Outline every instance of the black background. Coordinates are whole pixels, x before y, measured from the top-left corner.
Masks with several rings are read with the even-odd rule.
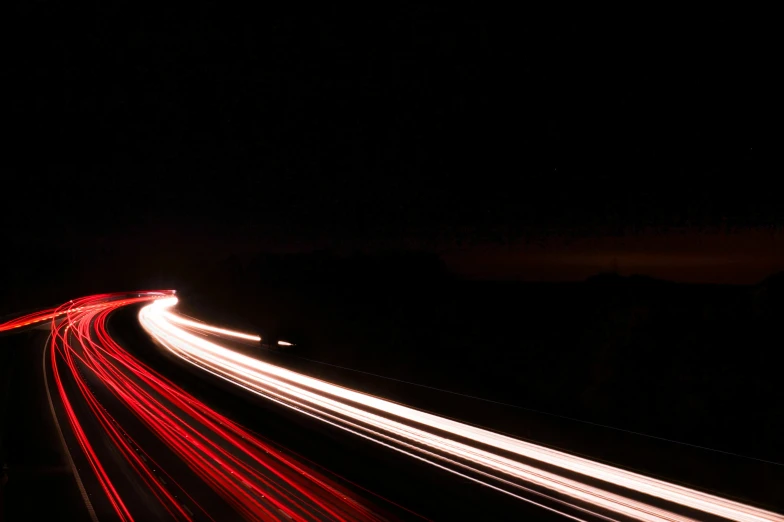
[[[299,237],[338,237],[361,242],[373,238],[457,237],[491,241],[556,227],[576,232],[644,226],[713,225],[725,218],[744,226],[768,225],[779,220],[767,130],[774,114],[767,94],[773,78],[769,36],[759,19],[744,20],[739,13],[687,15],[681,12],[590,12],[556,16],[530,12],[496,12],[400,2],[393,6],[280,8],[224,5],[201,1],[185,7],[149,7],[130,2],[68,5],[40,2],[21,5],[9,20],[11,40],[5,70],[8,145],[4,219],[27,231],[68,215],[101,215],[73,232],[121,234],[133,226],[213,224],[226,231],[242,227],[247,238],[274,226]]]

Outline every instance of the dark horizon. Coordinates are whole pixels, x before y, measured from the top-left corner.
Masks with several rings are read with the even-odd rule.
[[[176,272],[176,260],[187,264],[216,263],[234,256],[247,260],[259,254],[303,254],[325,252],[338,258],[360,253],[371,255],[418,253],[438,256],[449,272],[458,277],[477,280],[547,282],[581,281],[596,274],[614,272],[624,276],[639,275],[681,283],[748,285],[758,283],[768,277],[784,270],[784,235],[778,228],[735,230],[680,229],[663,231],[630,231],[625,234],[599,235],[553,233],[547,238],[531,237],[501,241],[465,240],[468,236],[448,238],[380,239],[376,241],[340,240],[322,240],[304,235],[287,237],[281,230],[256,235],[226,234],[216,230],[169,226],[137,228],[137,235],[119,234],[102,237],[86,235],[56,238],[44,242],[39,239],[9,240],[4,265],[12,267],[25,262],[22,252],[61,253],[64,263],[111,273],[114,266],[135,267],[160,265]]]
[[[784,213],[769,178],[779,163],[768,137],[768,34],[736,19],[730,27],[654,17],[622,23],[529,18],[512,22],[484,10],[401,4],[389,10],[367,6],[362,12],[322,9],[304,14],[260,5],[240,16],[204,2],[198,9],[146,18],[134,8],[108,6],[99,14],[83,10],[27,7],[19,11],[20,53],[12,54],[8,67],[14,94],[5,120],[12,131],[5,163],[9,180],[0,209],[10,239],[99,251],[101,242],[132,252],[179,244],[188,251],[209,248],[227,255],[262,249],[365,249],[422,250],[443,253],[460,273],[500,279],[572,279],[611,267],[684,281],[749,282],[783,267],[779,235]]]

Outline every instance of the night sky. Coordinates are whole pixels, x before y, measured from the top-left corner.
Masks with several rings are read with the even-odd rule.
[[[784,214],[775,182],[780,169],[773,152],[771,33],[734,15],[723,20],[659,13],[630,13],[569,20],[525,13],[505,14],[401,2],[392,7],[334,8],[227,7],[217,2],[193,2],[185,10],[159,6],[153,11],[130,2],[86,6],[41,2],[20,5],[5,30],[13,44],[4,64],[6,147],[1,214],[10,243],[80,247],[101,242],[153,257],[164,249],[209,249],[217,253],[256,249],[373,248],[425,249],[440,252],[456,271],[477,277],[546,280],[579,279],[610,268],[674,279],[707,282],[753,282],[784,266],[779,227]]]

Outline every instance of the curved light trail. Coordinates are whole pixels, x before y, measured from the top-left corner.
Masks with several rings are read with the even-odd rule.
[[[126,471],[153,496],[162,511],[177,520],[225,520],[225,512],[215,513],[203,498],[194,498],[166,469],[159,449],[146,451],[150,433],[236,514],[247,520],[385,520],[376,511],[352,498],[352,493],[327,476],[275,448],[241,426],[208,407],[131,355],[110,336],[105,325],[110,313],[123,306],[150,302],[139,311],[141,325],[159,344],[181,359],[255,394],[349,432],[494,489],[574,519],[699,520],[710,517],[751,522],[784,521],[782,515],[489,431],[326,382],[250,357],[224,343],[233,340],[259,342],[261,337],[206,324],[174,313],[174,291],[149,291],[132,293],[100,294],[0,323],[0,333],[49,322],[52,331],[48,361],[63,413],[88,470],[111,518],[123,521],[139,520],[133,497],[118,483],[118,456]],[[124,426],[129,413],[147,430],[140,439]],[[114,451],[107,459],[106,441]]]
[[[178,302],[175,296],[156,301],[140,310],[139,319],[144,329],[167,350],[191,364],[258,395],[335,426],[521,499],[531,501],[530,496],[537,495],[573,509],[575,513],[612,519],[618,517],[649,521],[667,521],[700,519],[709,516],[747,522],[784,521],[784,516],[765,510],[499,434],[316,379],[248,356],[223,344],[192,332],[209,332],[221,337],[248,339],[256,337],[211,326],[178,316],[170,310]]]
[[[107,404],[112,398],[132,415],[172,453],[176,456],[231,509],[245,520],[297,520],[384,521],[377,511],[353,498],[353,493],[322,473],[288,455],[209,407],[134,357],[111,338],[106,328],[107,316],[120,307],[172,296],[173,292],[139,292],[132,294],[102,294],[72,301],[63,306],[0,324],[0,332],[50,319],[52,329],[49,362],[64,414],[102,497],[110,508],[98,515],[125,521],[140,520],[134,502],[118,484],[117,455],[138,484],[142,484],[160,504],[159,508],[175,520],[226,520],[226,512],[212,513],[202,499],[195,498],[166,471],[167,458],[156,461],[140,439],[135,439]],[[108,440],[116,455],[109,456],[102,448]],[[105,393],[95,392],[98,382]],[[232,334],[212,329],[213,333]]]
[[[34,324],[42,323],[64,314],[64,311],[58,313],[56,308],[52,308],[25,315],[19,317],[0,324],[0,332],[8,331],[20,328]]]

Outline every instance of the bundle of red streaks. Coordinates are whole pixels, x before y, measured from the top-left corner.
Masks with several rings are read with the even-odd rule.
[[[201,518],[213,519],[205,508],[192,498],[141,449],[104,407],[92,391],[85,374],[91,373],[154,434],[246,520],[292,519],[297,520],[384,520],[367,507],[352,499],[349,492],[325,476],[280,452],[241,426],[210,408],[135,358],[110,337],[106,329],[107,316],[119,307],[155,299],[167,294],[157,294],[128,298],[121,294],[104,294],[74,301],[45,313],[52,321],[51,364],[55,381],[69,421],[77,440],[112,507],[122,521],[133,520],[131,512],[115,486],[86,434],[63,384],[61,369],[67,368],[81,395],[106,435],[164,507],[177,520],[193,520],[193,510],[201,511]],[[173,483],[181,495],[177,498],[170,488]]]

